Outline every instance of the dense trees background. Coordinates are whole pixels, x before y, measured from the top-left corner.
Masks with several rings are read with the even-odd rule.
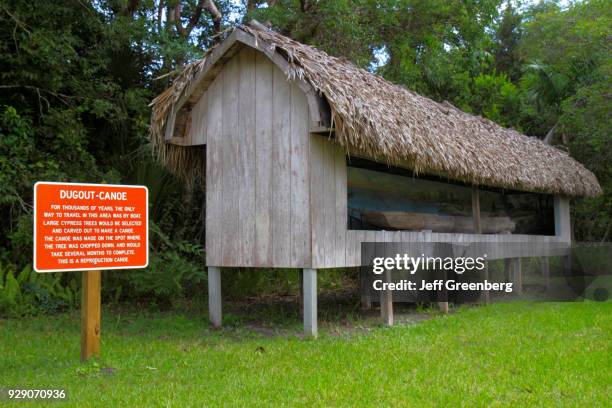
[[[154,162],[147,137],[151,99],[168,85],[184,64],[201,56],[231,26],[253,17],[296,39],[318,47],[434,99],[447,100],[466,111],[481,115],[566,149],[597,175],[605,191],[601,198],[576,200],[572,216],[577,240],[610,240],[612,225],[611,72],[612,8],[607,0],[593,0],[560,5],[553,1],[531,2],[492,0],[267,0],[93,0],[60,0],[52,1],[0,0],[0,314],[19,314],[53,310],[75,304],[78,290],[77,274],[38,275],[31,272],[32,186],[36,180],[56,180],[147,184],[151,191],[152,259],[148,270],[105,273],[105,296],[118,300],[140,298],[163,306],[204,292],[202,190],[189,190]],[[256,290],[274,280],[276,288],[288,288],[292,285],[286,273],[250,275],[248,285],[241,281],[242,271],[234,271],[236,277],[229,293]]]

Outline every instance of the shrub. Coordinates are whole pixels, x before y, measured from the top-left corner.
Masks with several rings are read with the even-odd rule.
[[[14,265],[8,264],[0,264],[0,317],[16,317],[46,313],[51,313],[76,307],[78,305],[79,293],[77,278],[74,274],[68,274],[53,273],[39,274],[33,271],[29,264],[16,274]]]

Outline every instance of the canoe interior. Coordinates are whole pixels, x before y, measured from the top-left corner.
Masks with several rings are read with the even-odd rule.
[[[362,230],[405,230],[412,231],[429,230],[437,232],[472,232],[463,226],[466,217],[471,217],[472,208],[470,187],[371,170],[365,168],[349,166],[347,173],[348,216],[349,229]],[[496,191],[480,190],[480,203],[482,220],[485,227],[484,233],[503,233],[545,235],[554,235],[554,219],[553,198],[547,195],[531,193],[511,194]],[[376,213],[406,213],[408,218],[415,219],[415,215],[422,214],[425,220],[434,220],[431,225],[424,225],[414,222],[415,228],[410,228],[411,222],[404,228],[400,225],[390,225],[384,221],[373,222],[371,214]],[[458,220],[449,228],[435,221],[436,217]],[[488,222],[504,224],[498,227]]]

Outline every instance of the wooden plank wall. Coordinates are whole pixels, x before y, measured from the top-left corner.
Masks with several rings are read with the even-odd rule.
[[[244,46],[224,67],[195,105],[191,120],[193,140],[207,145],[206,243],[207,265],[218,266],[324,268],[360,266],[361,242],[458,242],[521,243],[525,245],[497,246],[488,259],[535,255],[542,253],[559,254],[567,248],[546,248],[545,244],[566,242],[565,237],[520,235],[445,234],[439,233],[396,231],[357,231],[347,229],[347,168],[344,148],[324,135],[309,134],[310,115],[306,94],[295,84],[287,81],[286,77],[264,54]],[[421,250],[417,243],[413,248]]]
[[[311,267],[310,206],[310,170],[308,155],[310,148],[308,103],[305,95],[297,85],[287,80],[285,75],[263,54],[245,46],[227,63],[196,105],[202,118],[193,118],[193,125],[205,128],[204,138],[207,144],[207,205],[206,236],[207,266],[276,267]]]
[[[311,173],[310,185],[311,197],[312,231],[312,263],[314,268],[328,268],[345,266],[347,226],[347,168],[344,150],[336,143],[325,136],[312,134],[310,137],[311,143],[310,157]]]
[[[222,143],[221,135],[223,118],[222,99],[223,71],[222,71],[211,84],[202,97],[207,99],[208,110],[205,122],[207,130],[206,167],[206,256],[207,266],[221,266],[222,241],[217,238],[223,229],[223,197],[222,178],[223,174]]]

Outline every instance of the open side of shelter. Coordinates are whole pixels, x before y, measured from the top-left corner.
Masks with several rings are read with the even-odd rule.
[[[299,268],[302,272],[305,334],[317,335],[317,273],[318,269],[361,266],[361,243],[368,242],[522,243],[492,253],[490,259],[512,259],[515,282],[521,283],[520,258],[528,256],[555,256],[568,251],[571,243],[569,195],[575,190],[558,188],[548,193],[544,182],[536,190],[553,204],[550,209],[550,233],[513,233],[515,221],[498,207],[486,214],[481,213],[481,199],[493,186],[509,192],[508,187],[466,183],[466,177],[453,177],[435,169],[419,172],[437,177],[431,188],[456,180],[457,195],[467,194],[462,207],[447,214],[434,204],[406,199],[414,189],[415,175],[393,175],[376,168],[376,164],[414,172],[410,159],[389,161],[361,146],[350,145],[337,127],[339,120],[346,129],[348,118],[339,116],[331,98],[306,75],[295,74],[299,59],[264,37],[270,33],[257,25],[253,28],[237,28],[203,60],[190,67],[189,75],[154,104],[154,141],[159,149],[170,148],[193,149],[204,146],[194,154],[204,156],[206,187],[206,256],[209,278],[209,313],[212,324],[217,327],[222,323],[221,267]],[[381,301],[381,311],[387,323],[392,324],[393,307],[391,293],[385,292]],[[353,211],[368,222],[357,228],[350,222]],[[532,143],[518,138],[514,143]],[[366,306],[372,299],[361,299]],[[360,159],[361,167],[353,164]]]

